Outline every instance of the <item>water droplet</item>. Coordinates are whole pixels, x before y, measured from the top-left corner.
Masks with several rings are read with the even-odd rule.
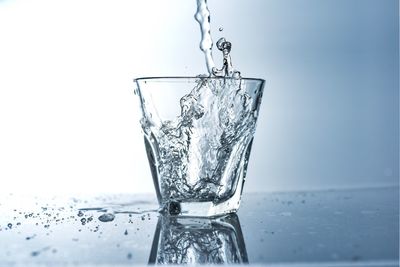
[[[83,226],[84,225],[86,224],[86,218],[83,218],[80,220]]]
[[[34,235],[26,237],[25,239],[28,240],[30,240],[34,238],[35,236],[36,238],[36,234],[34,234]]]
[[[33,251],[31,254],[32,257],[38,256],[40,253],[39,251]]]
[[[221,33],[223,31],[223,27],[220,27],[219,30]]]
[[[7,225],[9,229],[10,228],[11,230],[12,226],[12,223],[8,223]]]
[[[132,259],[132,254],[130,253],[128,253],[127,256],[128,259]]]
[[[104,214],[98,217],[98,219],[102,222],[110,222],[114,220],[115,216],[116,215],[109,213],[105,213],[107,214]]]
[[[81,217],[85,214],[81,211],[79,211],[77,215],[80,217]]]
[[[125,229],[124,235],[128,235],[128,231],[126,230]]]

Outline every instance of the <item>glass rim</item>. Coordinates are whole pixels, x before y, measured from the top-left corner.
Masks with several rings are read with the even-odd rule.
[[[229,77],[225,77],[203,76],[205,77],[199,76],[151,76],[147,77],[143,77],[135,78],[134,77],[133,82],[145,81],[150,80],[160,80],[164,79],[168,80],[177,79],[203,79],[203,78],[216,80],[229,79],[235,79],[237,78]],[[260,78],[240,78],[241,80],[250,81],[255,81],[263,83],[265,83],[265,80]]]

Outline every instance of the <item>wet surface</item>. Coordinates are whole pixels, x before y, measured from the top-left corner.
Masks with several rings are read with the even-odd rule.
[[[155,263],[241,263],[277,265],[282,266],[340,266],[398,266],[399,252],[399,187],[389,188],[330,191],[247,194],[243,196],[243,201],[238,214],[214,219],[173,219],[160,216],[157,212],[157,205],[152,195],[115,195],[76,197],[60,197],[50,198],[21,196],[12,194],[0,196],[0,266],[7,266],[35,264],[50,265],[90,265],[94,264],[113,265],[129,265]]]

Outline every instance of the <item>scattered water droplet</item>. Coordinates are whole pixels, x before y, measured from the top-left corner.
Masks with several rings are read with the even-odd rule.
[[[10,228],[12,228],[12,224],[10,223],[7,224],[8,228],[12,229]]]
[[[81,217],[85,214],[80,210],[77,215],[80,217]]]
[[[98,217],[98,219],[102,222],[110,222],[114,220],[115,216],[116,215],[109,213],[105,213],[107,214],[104,214]]]
[[[219,30],[221,33],[223,31],[223,27],[220,27]]]
[[[29,240],[30,240],[34,238],[36,235],[37,234],[30,236],[29,236],[24,239]]]
[[[31,254],[32,257],[38,256],[40,253],[39,251],[33,251]]]
[[[124,235],[128,235],[128,231],[126,230],[125,229]]]

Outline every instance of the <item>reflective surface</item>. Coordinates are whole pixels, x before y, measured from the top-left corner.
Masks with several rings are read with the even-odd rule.
[[[239,221],[236,213],[222,217],[209,219],[207,218],[184,218],[176,217],[160,216],[158,222],[155,234],[149,261],[150,264],[197,264],[248,263],[247,254]]]
[[[178,218],[160,217],[155,210],[158,206],[155,199],[149,196],[112,195],[100,196],[43,198],[12,195],[0,195],[0,266],[6,266],[38,264],[49,265],[128,265],[155,263],[235,263],[264,264],[274,266],[398,266],[399,252],[399,187],[385,188],[329,191],[244,194],[242,206],[237,216],[233,215],[214,219]]]

